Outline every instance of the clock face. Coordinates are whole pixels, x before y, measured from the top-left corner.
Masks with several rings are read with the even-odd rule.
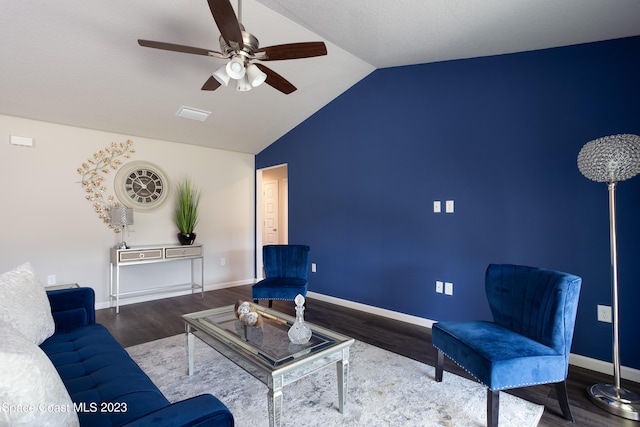
[[[148,162],[138,161],[134,161],[126,164],[119,169],[115,179],[115,191],[121,203],[138,211],[145,211],[157,208],[167,199],[169,187],[168,180],[162,171],[156,166]]]

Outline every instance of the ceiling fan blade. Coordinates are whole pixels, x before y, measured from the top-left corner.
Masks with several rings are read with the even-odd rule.
[[[294,43],[270,46],[257,49],[255,53],[265,52],[266,56],[257,58],[264,61],[277,60],[298,59],[327,55],[327,49],[324,42],[302,42],[300,43]]]
[[[189,46],[182,45],[170,43],[146,40],[139,39],[138,43],[140,46],[159,49],[171,51],[178,52],[201,55],[208,56],[212,56],[221,58],[225,58],[229,56],[218,52],[206,49]]]
[[[204,84],[201,89],[201,90],[212,91],[216,90],[217,88],[221,86],[221,84],[212,76],[209,77],[209,78]]]
[[[287,80],[283,77],[271,69],[262,64],[257,63],[256,66],[267,75],[266,83],[276,89],[285,94],[290,94],[298,89]]]
[[[226,41],[229,46],[242,50],[244,46],[243,41],[241,28],[233,8],[229,0],[207,0],[214,19],[223,39]]]

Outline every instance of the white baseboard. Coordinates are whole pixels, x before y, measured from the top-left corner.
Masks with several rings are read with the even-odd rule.
[[[591,358],[584,356],[571,353],[569,364],[576,366],[602,373],[610,375],[613,379],[613,363]],[[635,382],[640,384],[640,370],[623,366],[621,366],[621,372],[620,374],[621,378]],[[622,384],[623,388],[624,384]]]
[[[413,324],[424,327],[431,328],[436,321],[381,308],[325,295],[309,291],[306,295],[316,299],[345,307]],[[613,364],[610,362],[603,361],[571,353],[569,364],[613,376]],[[623,366],[621,369],[621,378],[640,383],[640,370]]]
[[[341,306],[393,319],[425,327],[431,328],[435,321],[390,310],[342,299],[317,293],[316,292],[308,291],[307,296],[316,299]]]
[[[244,280],[229,282],[214,284],[205,285],[205,291],[217,290],[234,287],[247,285],[251,285],[256,283],[256,279],[246,279]]]
[[[193,292],[187,288],[183,290],[173,291],[157,291],[130,297],[121,297],[120,302],[120,306],[149,301],[191,294]],[[247,279],[245,280],[204,285],[204,292],[209,291],[246,285],[255,283],[255,279]],[[95,303],[96,309],[101,309],[110,308],[110,301],[104,301]],[[200,290],[196,290],[195,293],[200,293]]]

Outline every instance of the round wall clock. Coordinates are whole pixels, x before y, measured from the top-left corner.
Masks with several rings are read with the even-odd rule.
[[[116,175],[114,182],[114,186],[116,194],[121,203],[137,211],[148,211],[156,208],[162,205],[168,197],[169,193],[169,182],[166,176],[160,168],[149,162],[143,161],[132,161],[120,167]]]

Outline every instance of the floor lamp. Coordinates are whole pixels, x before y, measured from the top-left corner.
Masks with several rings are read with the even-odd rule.
[[[631,178],[640,173],[640,136],[628,134],[619,134],[596,139],[585,144],[580,151],[577,161],[580,172],[589,179],[598,182],[604,182],[608,183],[609,201],[610,233],[612,295],[613,366],[614,370],[614,384],[596,384],[588,388],[589,397],[596,405],[609,412],[628,419],[640,420],[640,395],[621,387],[620,378],[619,329],[618,296],[617,251],[616,231],[615,192],[617,183]]]

